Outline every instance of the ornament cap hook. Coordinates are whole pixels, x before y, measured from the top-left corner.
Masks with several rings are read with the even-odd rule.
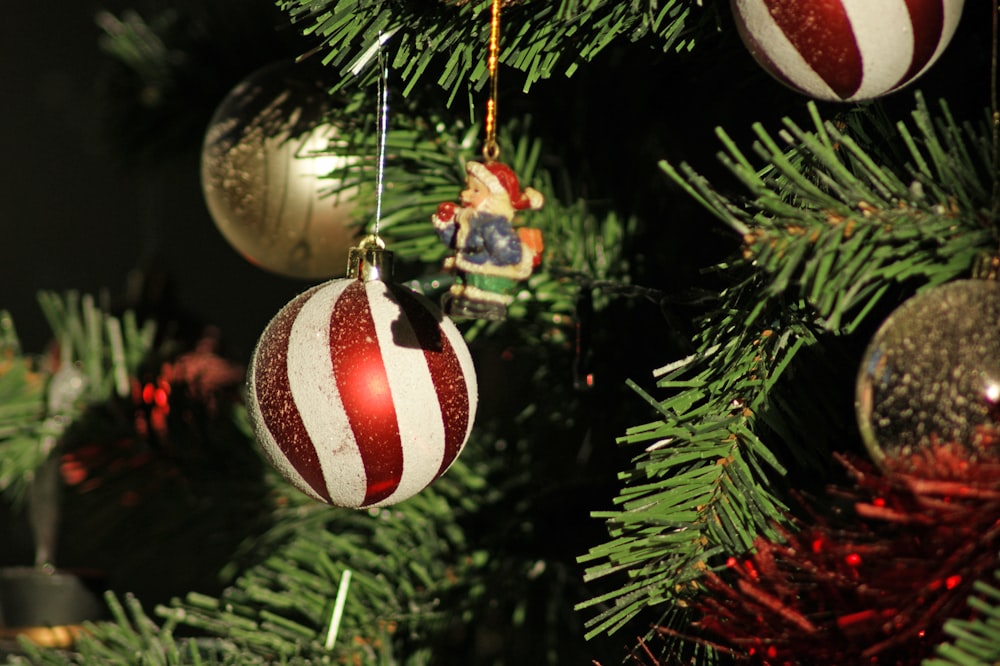
[[[370,234],[361,240],[357,246],[350,249],[347,270],[347,277],[367,281],[379,280],[388,282],[392,278],[393,253],[385,249],[385,242],[376,234]]]

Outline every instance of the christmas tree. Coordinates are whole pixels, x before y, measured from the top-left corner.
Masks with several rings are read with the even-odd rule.
[[[1000,200],[995,3],[949,1],[858,3],[562,0],[281,0],[271,3],[163,2],[103,10],[94,16],[93,47],[102,52],[100,139],[146,212],[176,197],[194,201],[192,249],[176,275],[143,255],[121,270],[126,289],[90,294],[29,287],[48,326],[35,340],[13,308],[0,315],[0,488],[5,508],[4,566],[45,576],[92,569],[100,603],[91,619],[24,626],[0,589],[0,637],[11,664],[483,664],[532,663],[990,664],[999,660],[997,559],[1000,468],[996,450],[997,223]],[[329,467],[280,460],[290,448],[261,442],[275,431],[257,377],[294,332],[261,334],[284,303],[300,303],[328,276],[346,293],[347,248],[356,243],[382,262],[382,245],[394,258],[390,281],[444,305],[471,354],[478,391],[462,409],[475,417],[455,462],[432,465],[438,477],[398,503],[371,488],[351,505],[325,494]],[[541,232],[537,266],[508,285],[512,298],[456,306],[476,283],[446,229],[468,203],[472,175],[507,198],[518,222]],[[291,231],[293,186],[268,210],[269,170],[319,158],[306,231]],[[211,284],[237,262],[243,284],[213,313]],[[314,274],[320,219],[343,232]],[[353,315],[339,325],[351,354],[361,356],[363,322]],[[885,35],[905,18],[906,53]],[[262,227],[245,211],[263,200]],[[319,130],[323,148],[310,150],[304,138]],[[177,281],[200,286],[175,295]],[[376,408],[362,396],[360,416]]]

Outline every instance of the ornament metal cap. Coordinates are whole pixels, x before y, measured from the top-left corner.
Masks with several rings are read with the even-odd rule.
[[[388,282],[392,278],[393,253],[385,249],[385,242],[375,234],[370,234],[361,240],[357,246],[350,249],[347,270],[347,277],[367,281],[379,280]]]

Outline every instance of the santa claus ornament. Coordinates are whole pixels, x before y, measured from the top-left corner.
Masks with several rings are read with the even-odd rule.
[[[253,354],[248,374],[248,409],[257,440],[267,459],[292,485],[313,498],[342,507],[362,508],[395,504],[419,492],[444,473],[462,451],[471,431],[477,407],[477,381],[471,356],[459,331],[427,298],[391,281],[391,255],[377,236],[370,236],[351,252],[347,278],[335,279],[311,288],[290,301],[267,325]]]
[[[442,298],[442,307],[449,316],[500,321],[507,319],[509,305],[513,302],[520,282],[526,281],[541,262],[544,245],[541,230],[520,225],[516,218],[521,211],[538,210],[543,206],[544,196],[532,187],[522,187],[516,174],[509,166],[498,161],[500,150],[496,131],[500,18],[501,0],[492,0],[490,46],[487,62],[491,88],[485,123],[484,162],[468,161],[465,166],[466,188],[461,192],[459,205],[449,201],[441,203],[432,217],[433,228],[453,253],[445,260],[444,268],[456,275],[456,282]]]
[[[452,316],[496,320],[504,320],[518,283],[528,278],[540,262],[543,244],[539,230],[512,224],[516,211],[540,209],[544,200],[542,194],[530,187],[521,189],[516,175],[507,165],[494,161],[483,163],[471,161],[466,163],[467,187],[461,194],[461,206],[448,202],[441,203],[431,220],[440,238],[455,253],[445,261],[445,268],[455,273],[457,280],[442,300],[444,311]]]
[[[858,101],[878,97],[897,90],[917,79],[937,60],[954,34],[965,0],[730,0],[741,38],[760,65],[781,82],[811,97],[831,101]]]

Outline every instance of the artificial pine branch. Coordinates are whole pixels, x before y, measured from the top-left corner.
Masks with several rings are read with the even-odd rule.
[[[804,131],[789,120],[778,141],[757,125],[754,150],[765,163],[759,168],[719,130],[727,151],[720,158],[750,191],[749,203],[722,195],[687,165],[662,164],[667,174],[745,239],[743,256],[720,267],[734,285],[722,293],[716,312],[704,319],[694,355],[658,371],[659,387],[673,393],[662,401],[642,393],[662,420],[630,429],[618,440],[624,444],[650,443],[621,476],[623,487],[616,500],[617,510],[594,514],[607,522],[611,540],[580,559],[590,564],[588,579],[626,575],[619,589],[580,605],[600,610],[590,622],[590,636],[620,629],[649,606],[668,607],[689,596],[720,552],[745,552],[757,538],[778,539],[775,526],[786,524],[779,480],[791,460],[817,470],[835,433],[846,434],[844,421],[829,406],[829,389],[795,377],[816,362],[834,378],[845,375],[835,339],[858,328],[893,282],[938,284],[969,270],[980,253],[996,246],[996,235],[988,210],[994,167],[987,159],[988,133],[960,131],[948,115],[934,121],[920,97],[913,116],[920,133],[914,138],[901,124],[898,129],[908,138],[910,164],[880,165],[843,126],[821,120],[813,107],[814,131]]]
[[[372,80],[373,51],[380,35],[391,36],[393,56],[390,63],[406,83],[404,94],[409,94],[424,77],[437,72],[437,84],[448,92],[449,104],[467,85],[477,89],[486,82],[491,0],[455,0],[383,2],[376,0],[278,0],[278,4],[302,30],[320,40],[323,62],[336,68],[345,79],[364,73]],[[663,51],[692,49],[696,40],[710,29],[717,7],[705,8],[700,0],[684,0],[612,2],[605,0],[526,0],[505,2],[500,60],[504,65],[523,73],[525,91],[536,81],[561,73],[571,76],[581,64],[591,60],[616,40],[647,40]]]
[[[719,129],[726,151],[719,157],[750,191],[749,206],[720,194],[687,165],[661,164],[666,172],[724,222],[743,236],[746,258],[771,277],[768,292],[800,298],[814,310],[822,327],[838,334],[852,332],[885,294],[890,284],[916,279],[930,286],[947,281],[968,270],[978,254],[996,244],[996,231],[990,222],[990,186],[996,168],[990,156],[988,128],[960,128],[942,103],[942,115],[934,118],[919,92],[912,117],[917,136],[903,123],[897,124],[895,137],[871,137],[876,127],[868,127],[860,113],[850,116],[846,122],[822,121],[813,103],[809,106],[815,127],[807,132],[788,119],[778,139],[756,124],[757,141],[752,148],[765,164],[759,168]],[[869,136],[871,142],[902,143],[908,147],[905,163],[879,164],[854,137]]]
[[[623,588],[580,605],[583,609],[612,602],[589,623],[589,636],[620,629],[648,606],[673,602],[693,592],[693,584],[710,566],[711,558],[729,547],[748,548],[758,533],[771,534],[785,506],[768,488],[770,477],[786,470],[758,436],[760,413],[767,409],[766,396],[806,339],[747,322],[747,329],[737,329],[738,310],[733,302],[724,318],[713,327],[701,354],[660,370],[659,387],[678,390],[674,397],[660,403],[647,396],[665,420],[631,428],[620,443],[653,442],[634,461],[634,468],[619,474],[624,486],[615,502],[621,509],[593,514],[606,520],[613,540],[592,550],[580,560],[591,564],[586,576],[590,580],[626,571],[629,581]],[[741,290],[729,292],[734,299]]]

